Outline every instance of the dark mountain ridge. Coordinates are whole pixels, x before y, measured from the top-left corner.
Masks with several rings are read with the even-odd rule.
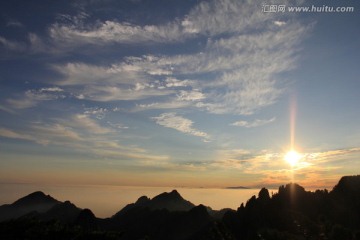
[[[24,197],[19,199],[12,204],[12,205],[17,206],[33,205],[46,204],[55,204],[60,202],[49,195],[45,195],[44,193],[40,191],[36,191]]]
[[[230,187],[226,187],[226,189],[250,189],[252,188],[241,186],[228,186]]]
[[[37,213],[45,213],[53,207],[61,202],[55,199],[49,195],[45,195],[43,192],[37,191],[17,200],[14,203],[0,206],[0,221],[17,218],[27,214],[36,212]]]
[[[163,193],[151,199],[145,196],[140,197],[135,203],[129,204],[110,218],[104,219],[99,219],[88,209],[81,210],[69,201],[61,202],[41,192],[36,192],[18,200],[12,204],[0,206],[0,215],[1,219],[0,228],[0,239],[55,239],[86,239],[165,239],[185,240],[200,239],[223,239],[227,240],[260,239],[360,239],[360,175],[343,177],[330,192],[326,190],[307,191],[299,185],[294,183],[280,186],[278,192],[271,196],[266,188],[262,188],[257,196],[253,196],[236,210],[226,209],[219,211],[214,211],[210,208],[202,205],[197,206],[186,200],[175,190],[168,193]],[[19,236],[20,232],[31,235]],[[25,213],[23,209],[27,209],[31,212]],[[8,222],[3,219],[14,219]]]
[[[112,218],[117,218],[121,216],[126,212],[132,209],[137,208],[147,208],[150,210],[160,210],[165,209],[171,212],[174,211],[188,211],[196,206],[189,201],[185,200],[175,189],[169,193],[165,192],[158,195],[151,199],[146,196],[140,197],[136,202],[127,205],[113,216]]]

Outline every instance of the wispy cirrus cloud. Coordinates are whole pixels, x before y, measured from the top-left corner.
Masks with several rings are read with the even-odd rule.
[[[16,20],[9,20],[6,24],[7,27],[12,27],[21,28],[25,26],[20,22]]]
[[[123,100],[131,101],[145,99],[150,97],[159,96],[169,95],[175,92],[174,91],[148,87],[142,89],[128,88],[112,86],[92,86],[87,88],[83,91],[79,92],[82,99],[95,100],[93,101],[105,102]]]
[[[174,99],[166,102],[157,102],[146,104],[137,104],[135,108],[133,110],[134,112],[147,110],[156,109],[176,109],[190,107],[192,106],[192,103],[187,102],[183,101],[178,101],[178,99]]]
[[[344,149],[338,149],[323,151],[319,151],[308,153],[303,154],[303,159],[313,164],[328,164],[336,162],[343,161],[342,158],[347,159],[351,155],[360,155],[360,148],[348,148]]]
[[[180,132],[199,137],[203,138],[205,140],[209,140],[210,136],[206,133],[193,128],[193,124],[194,122],[189,119],[176,115],[177,114],[172,112],[170,113],[164,113],[160,115],[157,117],[152,117],[152,121],[153,120],[158,124],[165,127],[174,129]]]
[[[60,99],[64,99],[66,97],[64,93],[64,90],[58,87],[46,87],[48,88],[35,89],[31,89],[26,91],[21,95],[16,98],[10,98],[6,100],[10,107],[17,109],[22,109],[34,107],[40,102],[44,101],[48,101]]]
[[[5,49],[13,51],[22,51],[26,50],[26,46],[27,47],[24,43],[7,39],[1,36],[0,37],[0,46],[2,45]]]
[[[16,132],[10,129],[4,128],[0,128],[0,136],[2,137],[14,139],[28,140],[32,141],[36,141],[35,138],[30,135]]]
[[[139,56],[126,56],[120,61],[104,66],[76,62],[53,65],[53,69],[62,75],[63,79],[56,84],[66,87],[82,99],[103,102],[123,100],[134,101],[148,99],[148,102],[136,102],[134,111],[191,107],[217,114],[231,114],[250,115],[275,103],[284,92],[278,74],[288,71],[296,66],[296,58],[297,46],[310,27],[292,20],[296,16],[284,14],[281,22],[275,14],[265,14],[261,12],[261,6],[247,1],[233,1],[224,0],[216,1],[202,2],[195,6],[183,17],[158,25],[139,25],[113,20],[98,21],[92,25],[87,19],[90,15],[82,14],[72,17],[66,15],[66,20],[52,25],[49,29],[50,38],[60,49],[62,44],[67,45],[91,44],[104,47],[114,44],[164,44],[168,43],[176,44],[197,38],[202,44],[192,52],[159,55],[145,53]],[[205,36],[208,40],[204,41]]]
[[[173,109],[186,108],[195,107],[197,103],[206,98],[204,94],[197,89],[192,89],[194,90],[178,90],[173,92],[176,92],[176,96],[167,99],[167,101],[160,102],[156,102],[145,104],[137,104],[133,111],[140,111],[154,109]]]
[[[64,79],[57,83],[59,86],[65,87],[77,95],[79,99],[84,99],[104,102],[122,100],[134,101],[151,97],[171,95],[175,93],[174,88],[180,87],[184,87],[185,83],[175,79],[166,79],[163,81],[158,80],[155,76],[164,75],[168,75],[165,70],[155,66],[150,67],[140,63],[138,59],[130,58],[124,62],[107,67],[91,65],[82,63],[69,63],[65,65],[56,65],[52,67],[63,75]],[[144,58],[152,62],[150,55]]]
[[[229,125],[242,127],[249,128],[250,128],[262,126],[270,123],[275,121],[276,118],[274,117],[270,119],[255,119],[255,120],[251,122],[242,120],[243,121],[238,121],[231,124]]]
[[[58,84],[64,86],[78,86],[76,90],[82,98],[98,101],[133,100],[148,98],[152,96],[156,96],[176,94],[181,97],[177,100],[181,102],[185,87],[193,89],[192,94],[196,89],[200,102],[192,105],[214,113],[252,114],[253,112],[273,104],[284,91],[278,87],[279,81],[274,77],[279,73],[294,68],[294,46],[306,29],[300,26],[296,30],[280,31],[277,37],[272,32],[262,35],[256,34],[252,36],[226,39],[208,43],[206,50],[200,54],[167,56],[155,56],[149,55],[135,58],[131,57],[124,61],[108,67],[97,66],[80,63],[73,63],[62,66],[58,65],[54,68],[66,78]],[[206,81],[195,78],[200,74],[210,74],[215,74]],[[195,75],[193,80],[181,79],[190,74]],[[288,39],[294,40],[289,43]]]
[[[87,132],[95,134],[105,134],[109,133],[114,132],[112,129],[99,125],[95,120],[91,119],[88,115],[84,114],[76,114],[71,117],[71,118],[64,121],[64,120],[61,119],[57,120],[61,123],[66,124],[66,125],[75,129],[82,129],[86,131]]]
[[[153,154],[145,149],[139,147],[120,144],[114,137],[117,132],[115,128],[102,126],[95,120],[86,115],[78,114],[62,119],[53,119],[50,123],[37,122],[32,124],[23,130],[14,130],[7,128],[0,128],[0,137],[28,141],[43,145],[47,145],[60,146],[69,148],[73,151],[82,153],[83,154],[94,154],[99,158],[106,158],[121,161],[135,160],[138,161],[164,161],[169,159],[170,156]]]
[[[249,26],[258,28],[263,26],[263,23],[270,19],[276,19],[274,15],[261,13],[261,4],[254,4],[249,1],[213,1],[201,2],[182,18],[178,19],[159,25],[138,25],[124,21],[107,20],[93,24],[90,24],[85,21],[90,15],[82,13],[76,16],[63,16],[64,21],[53,24],[49,29],[49,35],[56,41],[63,44],[89,44],[102,45],[110,43],[125,43],[129,44],[140,43],[149,43],[178,42],[204,34],[211,36],[215,36],[222,33],[235,33],[249,30]]]
[[[83,43],[102,44],[111,42],[126,43],[130,44],[134,42],[140,42],[144,43],[149,42],[162,42],[177,41],[185,33],[191,34],[191,32],[181,31],[179,24],[170,23],[160,26],[148,25],[144,26],[140,26],[125,22],[117,22],[108,20],[102,23],[94,25],[90,30],[85,28],[78,28],[81,26],[70,26],[55,24],[50,28],[50,35],[53,39],[68,42],[74,42],[79,41]]]

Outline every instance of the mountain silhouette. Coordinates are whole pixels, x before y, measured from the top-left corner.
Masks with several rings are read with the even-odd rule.
[[[117,213],[111,218],[100,223],[100,226],[109,230],[121,230],[124,239],[140,239],[145,236],[147,236],[151,239],[189,239],[200,232],[206,232],[212,229],[211,225],[213,221],[212,217],[209,215],[208,208],[202,205],[196,206],[191,202],[186,200],[175,190],[169,192],[165,192],[158,195],[151,199],[145,196],[140,197],[135,203],[129,204]]]
[[[111,218],[101,219],[97,218],[90,209],[81,210],[69,201],[61,202],[41,192],[35,192],[9,205],[0,206],[0,239],[110,239],[131,240],[146,239],[169,240],[235,240],[266,239],[344,239],[356,240],[360,239],[360,175],[342,177],[330,192],[326,190],[307,191],[301,186],[295,183],[280,186],[277,193],[270,195],[266,188],[262,188],[256,196],[252,196],[245,204],[241,204],[237,210],[227,209],[216,211],[203,205],[196,206],[182,197],[176,190],[160,194],[151,199],[145,196],[140,197],[135,203],[129,204],[119,211]]]
[[[98,229],[98,221],[96,217],[93,212],[89,209],[83,209],[78,215],[76,220],[75,221],[75,225],[78,225],[83,228],[87,230],[94,230]]]
[[[69,201],[64,201],[66,202],[61,202],[57,204],[50,209],[46,212],[37,216],[42,220],[50,220],[54,219],[67,223],[73,223],[78,217],[81,211],[81,209],[77,207]]]
[[[182,197],[176,190],[174,190],[169,193],[163,193],[155,197],[148,202],[148,207],[151,209],[160,209],[164,208],[170,211],[187,211],[193,208],[195,205],[188,201],[183,198]]]
[[[56,205],[61,202],[53,198],[49,195],[45,195],[42,191],[37,191],[26,196],[18,200],[11,204],[5,205],[0,206],[0,222],[9,219],[14,219],[33,212],[40,213],[44,213],[49,210]]]
[[[245,205],[243,204],[235,211],[228,211],[223,218],[224,223],[236,239],[345,239],[360,239],[360,223],[359,219],[360,215],[359,193],[360,189],[360,175],[343,177],[330,193],[326,190],[317,190],[314,192],[305,191],[300,185],[293,183],[280,187],[277,193],[270,197],[266,189],[261,190],[258,197],[254,196],[247,201]]]
[[[140,207],[143,208],[147,208],[151,210],[158,210],[165,209],[169,211],[187,211],[195,207],[195,205],[189,201],[185,200],[176,190],[174,190],[170,192],[165,192],[158,195],[151,199],[146,196],[143,196],[138,199],[135,203],[129,204],[113,216],[113,218],[116,218],[122,215],[131,209]]]

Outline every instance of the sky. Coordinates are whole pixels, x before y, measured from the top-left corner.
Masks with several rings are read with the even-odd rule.
[[[355,0],[343,1],[300,0],[292,1],[211,0],[207,1],[185,0],[76,0],[70,1],[13,0],[0,2],[0,184],[44,184],[140,186],[209,187],[247,186],[252,187],[274,187],[294,181],[306,187],[332,187],[342,175],[359,175],[360,163],[360,67],[360,2]],[[351,12],[304,12],[292,12],[288,8],[301,6],[336,7],[352,7]],[[298,162],[292,166],[284,159],[285,153],[294,148],[300,155]],[[279,7],[279,11],[270,11],[270,6]],[[284,12],[279,6],[286,6]]]

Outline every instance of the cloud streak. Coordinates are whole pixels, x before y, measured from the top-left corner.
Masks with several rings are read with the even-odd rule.
[[[235,126],[248,128],[252,128],[261,126],[274,122],[276,118],[274,117],[270,119],[262,119],[264,120],[259,119],[255,119],[255,120],[251,122],[247,121],[238,121],[231,124],[231,126]]]
[[[110,159],[125,162],[133,160],[138,161],[150,160],[155,162],[168,160],[170,156],[152,154],[145,149],[133,146],[128,146],[120,144],[114,137],[117,133],[116,129],[101,126],[98,122],[90,118],[89,116],[77,114],[69,117],[66,119],[53,119],[53,123],[44,123],[40,122],[34,123],[26,129],[21,131],[4,128],[0,128],[0,137],[29,141],[46,146],[59,146],[67,148],[71,151],[79,152],[83,154],[93,154],[101,159]]]
[[[25,93],[21,95],[16,98],[11,98],[7,99],[7,103],[13,108],[18,109],[24,109],[34,107],[39,103],[44,101],[48,101],[60,99],[64,99],[66,97],[64,93],[63,94],[64,90],[58,87],[52,87],[48,88],[42,88],[38,90],[34,89],[32,89],[25,91]]]
[[[152,117],[152,121],[153,120],[158,124],[167,128],[171,128],[183,133],[185,133],[194,136],[204,138],[202,139],[207,140],[211,137],[206,133],[198,130],[192,127],[194,122],[181,116],[179,116],[174,113],[164,113],[156,117]]]

